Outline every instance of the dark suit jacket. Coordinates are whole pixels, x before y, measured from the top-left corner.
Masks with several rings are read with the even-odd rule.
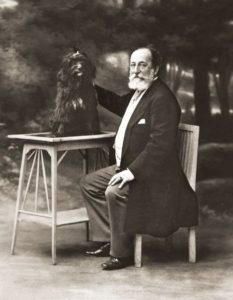
[[[125,223],[125,231],[133,233],[142,233],[151,234],[161,237],[168,236],[182,226],[187,227],[197,225],[198,221],[198,208],[196,196],[194,192],[191,188],[184,174],[178,157],[177,144],[177,136],[178,126],[181,114],[179,105],[173,94],[169,89],[159,78],[151,86],[142,97],[129,122],[125,134],[122,152],[121,169],[129,168],[135,177],[134,181],[130,182],[129,199],[127,207],[127,217]],[[98,87],[97,88],[98,99],[101,105],[115,113],[122,116],[132,96],[132,93],[122,97]],[[145,120],[144,124],[138,124],[141,119]]]

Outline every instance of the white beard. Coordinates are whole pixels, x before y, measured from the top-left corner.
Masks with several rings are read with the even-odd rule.
[[[141,91],[146,89],[149,88],[149,87],[153,81],[154,77],[154,73],[151,73],[149,76],[145,77],[135,77],[135,75],[133,75],[129,76],[129,79],[128,86],[130,89],[137,90]]]

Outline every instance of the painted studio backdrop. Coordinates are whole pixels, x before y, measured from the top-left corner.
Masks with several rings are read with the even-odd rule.
[[[130,51],[136,47],[150,43],[154,43],[163,55],[161,75],[176,95],[182,108],[182,122],[200,125],[200,142],[198,163],[197,191],[200,204],[200,214],[202,219],[209,218],[229,218],[233,216],[233,74],[233,13],[231,0],[111,0],[107,1],[75,0],[40,1],[32,0],[9,1],[0,1],[0,125],[0,182],[2,198],[14,199],[18,180],[21,148],[7,139],[7,134],[14,133],[41,132],[49,129],[49,120],[55,104],[57,73],[60,67],[61,59],[66,52],[74,46],[87,53],[96,68],[96,82],[100,85],[121,94],[127,91],[128,60]],[[66,177],[76,173],[75,168],[81,168],[80,157],[67,157],[66,168],[63,173],[64,179],[61,186],[62,196],[76,200],[78,191],[76,180],[66,181]],[[101,129],[114,130],[119,123],[119,118],[99,107]],[[94,165],[96,158],[93,154],[92,159]],[[77,163],[74,169],[73,161]]]

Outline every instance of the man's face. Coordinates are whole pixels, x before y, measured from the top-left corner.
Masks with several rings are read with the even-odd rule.
[[[129,76],[129,83],[128,85],[130,89],[134,89],[141,90],[147,89],[151,84],[154,78],[157,71],[158,70],[153,67],[152,66],[152,60],[151,53],[149,49],[143,48],[144,49],[139,49],[133,52],[130,59]]]

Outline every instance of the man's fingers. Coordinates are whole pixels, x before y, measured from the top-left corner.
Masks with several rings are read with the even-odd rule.
[[[122,180],[122,181],[119,186],[119,190],[120,189],[124,186],[127,181],[128,180]]]
[[[120,190],[128,181],[127,179],[122,179],[122,182],[118,185],[120,186],[118,186]]]
[[[109,184],[109,185],[113,185],[117,183],[117,179],[113,179]]]
[[[116,178],[115,178],[110,185],[114,185],[122,180],[121,179],[120,177]]]
[[[114,175],[110,180],[109,183],[109,185],[114,185],[120,181],[121,179],[122,181],[121,177],[117,176]]]
[[[111,185],[114,180],[115,180],[116,176],[115,174],[114,177],[113,175],[108,184]]]
[[[114,175],[113,175],[108,184],[109,185],[114,185],[121,181],[123,181],[119,184],[118,188],[120,189],[128,182],[134,180],[134,176],[129,170],[125,170],[123,171],[118,173]]]

